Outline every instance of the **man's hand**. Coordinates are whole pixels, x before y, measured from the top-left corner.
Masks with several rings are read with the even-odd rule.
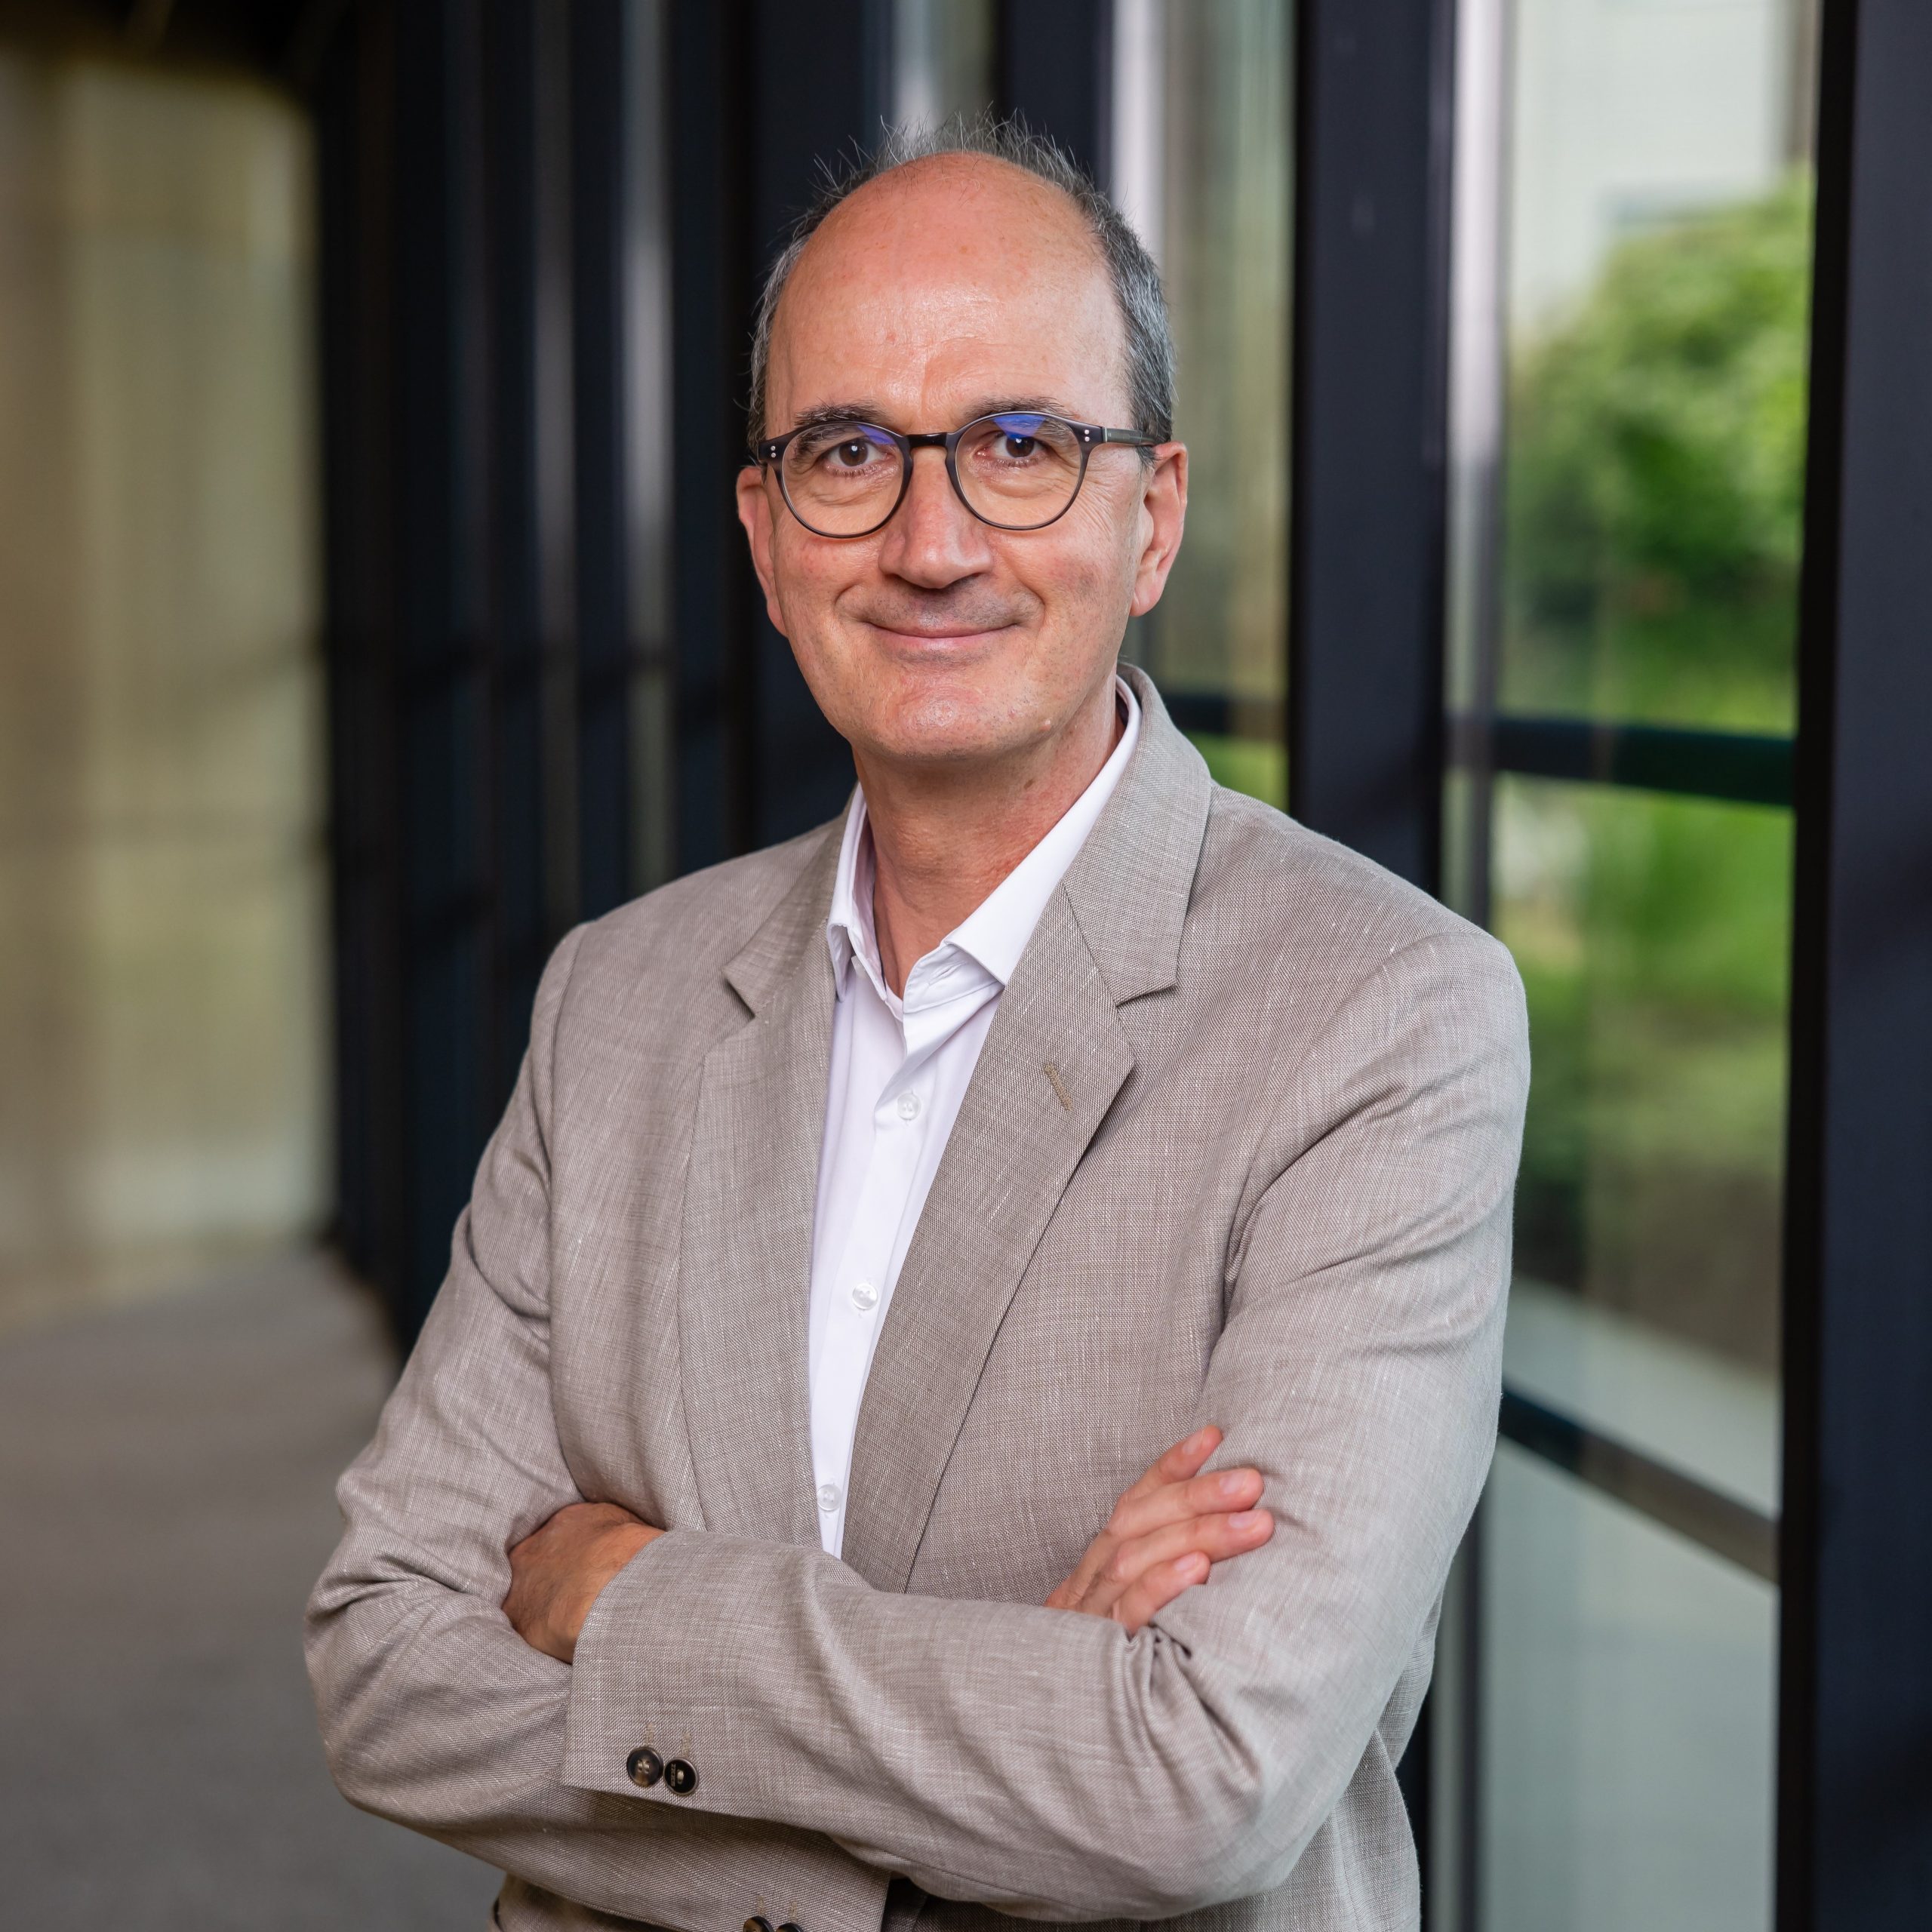
[[[1264,1485],[1259,1472],[1248,1467],[1200,1475],[1199,1471],[1223,1438],[1219,1428],[1210,1425],[1168,1450],[1121,1498],[1106,1525],[1091,1543],[1072,1576],[1048,1596],[1047,1607],[1109,1617],[1133,1633],[1188,1587],[1205,1580],[1212,1564],[1260,1546],[1272,1534],[1272,1515],[1256,1506]]]
[[[663,1534],[616,1504],[580,1503],[564,1506],[509,1552],[512,1583],[502,1607],[512,1626],[528,1644],[566,1663],[571,1663],[582,1627],[600,1592],[640,1549]]]

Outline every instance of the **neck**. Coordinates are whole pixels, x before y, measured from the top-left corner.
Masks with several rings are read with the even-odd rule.
[[[1112,669],[1100,687],[1053,739],[989,765],[910,768],[854,753],[872,839],[875,865],[873,915],[882,969],[893,992],[902,995],[910,968],[980,905],[1063,816],[1102,769],[1121,735]]]

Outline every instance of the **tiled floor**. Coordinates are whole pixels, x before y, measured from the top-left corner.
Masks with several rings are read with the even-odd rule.
[[[391,1368],[373,1309],[322,1260],[304,1256],[153,1303],[0,1337],[0,1920],[36,1932],[483,1932],[497,1876],[454,1852],[353,1810],[336,1795],[322,1762],[299,1650],[301,1604],[337,1533],[333,1480],[369,1435]]]

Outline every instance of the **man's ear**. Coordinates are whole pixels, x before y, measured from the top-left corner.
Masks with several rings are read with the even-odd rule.
[[[1183,444],[1171,442],[1157,446],[1152,452],[1154,463],[1146,477],[1141,505],[1142,549],[1137,562],[1131,611],[1135,616],[1144,614],[1158,603],[1182,541],[1186,507],[1188,452]]]
[[[781,635],[787,635],[776,592],[774,565],[774,518],[771,494],[763,467],[746,465],[739,471],[735,484],[737,514],[747,536],[754,570],[764,596],[768,618]]]

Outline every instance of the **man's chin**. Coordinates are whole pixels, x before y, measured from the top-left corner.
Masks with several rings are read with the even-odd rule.
[[[888,714],[871,715],[852,740],[863,757],[886,760],[903,768],[958,768],[995,765],[1036,746],[1052,734],[1044,721],[1020,721],[1009,709],[983,699],[934,695],[921,702],[894,706]]]
[[[871,758],[888,761],[901,769],[964,770],[977,767],[992,767],[1024,751],[1031,740],[1017,740],[983,730],[934,728],[916,731],[893,731],[882,733],[864,747]]]

